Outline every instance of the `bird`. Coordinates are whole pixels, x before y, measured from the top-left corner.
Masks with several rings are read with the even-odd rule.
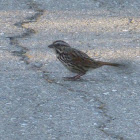
[[[97,61],[90,57],[85,53],[77,49],[73,48],[66,42],[62,40],[57,40],[48,46],[48,47],[54,50],[55,53],[57,58],[66,68],[72,72],[78,74],[72,77],[64,77],[65,79],[74,80],[80,79],[80,77],[84,75],[90,70],[98,68],[105,65],[117,67],[121,65],[117,63],[106,62],[98,61]]]

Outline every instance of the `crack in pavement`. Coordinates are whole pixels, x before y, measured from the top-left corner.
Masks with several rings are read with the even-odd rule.
[[[95,107],[102,116],[103,116],[108,120],[106,120],[103,122],[97,125],[97,128],[106,135],[112,138],[119,140],[127,140],[129,139],[125,138],[119,134],[114,133],[116,132],[111,132],[110,130],[110,132],[106,130],[107,123],[108,124],[112,122],[110,121],[114,121],[112,120],[116,119],[111,116],[107,114],[107,105],[98,98],[99,97],[94,96],[94,98],[92,95],[92,100],[93,98],[95,103],[96,101],[98,105],[97,104],[97,108],[95,105]],[[84,95],[83,99],[87,102],[87,100],[90,100],[88,99],[87,98],[87,94],[89,99],[89,95],[87,91],[79,90],[70,89],[68,90],[73,90],[74,92],[83,93]]]
[[[102,111],[100,113],[108,119],[104,122],[98,125],[98,129],[104,133],[106,135],[111,137],[112,138],[119,140],[128,140],[119,134],[117,134],[114,132],[109,131],[105,128],[107,128],[107,124],[112,123],[110,122],[116,119],[112,117],[113,116],[108,115],[107,110],[107,105],[100,100],[99,98],[95,97],[94,97],[96,102],[97,101],[100,103],[98,107],[97,108]]]
[[[12,51],[12,54],[16,56],[18,56],[22,59],[19,59],[23,61],[27,64],[29,64],[30,63],[29,58],[26,54],[29,49],[24,46],[20,45],[19,41],[17,40],[20,38],[22,39],[27,37],[31,36],[31,35],[36,33],[35,30],[31,29],[32,28],[27,28],[23,26],[24,24],[34,22],[38,22],[36,21],[40,18],[39,17],[43,15],[44,11],[44,10],[39,8],[37,3],[36,3],[32,1],[29,4],[28,2],[29,9],[30,9],[36,12],[33,16],[25,18],[24,20],[16,23],[14,25],[19,28],[23,28],[25,31],[24,33],[17,35],[9,37],[6,38],[9,38],[10,42],[10,45],[13,45],[17,47],[19,49],[15,51]]]

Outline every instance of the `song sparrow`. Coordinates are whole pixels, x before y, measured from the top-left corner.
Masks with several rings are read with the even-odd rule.
[[[115,66],[116,66],[116,67],[120,65],[121,64],[107,62],[97,61],[95,61],[95,60],[91,58],[86,54],[81,51],[71,47],[69,44],[61,40],[58,40],[52,43],[52,44],[47,47],[52,48],[53,48],[56,54],[57,58],[61,61],[64,66],[72,72],[77,73],[77,75],[73,77],[64,77],[66,78],[75,80],[78,79],[88,71],[91,69],[95,69],[100,67],[104,65]]]

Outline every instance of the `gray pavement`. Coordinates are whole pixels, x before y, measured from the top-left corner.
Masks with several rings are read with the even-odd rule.
[[[61,0],[57,1],[53,0],[1,0],[0,4],[0,78],[0,140],[78,140],[140,140],[140,62],[140,0],[87,0],[68,0],[70,1]],[[64,81],[61,77],[73,75],[62,66],[56,59],[55,55],[47,46],[54,41],[59,39],[64,40],[72,46],[85,52],[90,56],[98,60],[111,61],[125,64],[125,67],[117,68],[106,66],[92,71],[83,76],[81,80],[77,81]]]

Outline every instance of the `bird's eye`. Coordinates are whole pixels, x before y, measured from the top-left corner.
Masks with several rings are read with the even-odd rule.
[[[62,46],[59,44],[55,44],[56,47]]]

